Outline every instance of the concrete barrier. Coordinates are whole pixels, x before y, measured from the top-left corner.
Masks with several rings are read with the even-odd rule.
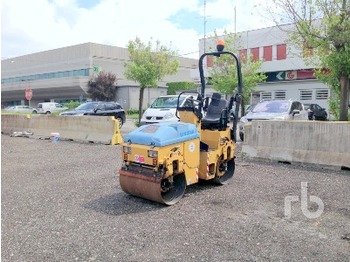
[[[255,157],[288,162],[298,162],[343,167],[350,167],[350,122],[310,121],[254,121],[249,125],[245,125],[245,140],[241,151],[251,157]]]
[[[61,139],[65,140],[69,140],[110,144],[118,144],[123,142],[119,128],[118,121],[112,117],[102,116],[65,116],[37,115],[29,115],[25,116],[21,115],[2,115],[1,120],[1,129],[2,133],[11,135],[15,132],[22,132],[24,131],[33,133],[33,137],[40,138],[50,138],[51,133],[59,133]]]
[[[15,132],[26,131],[29,129],[29,121],[30,115],[1,115],[1,132],[5,134],[11,134]]]

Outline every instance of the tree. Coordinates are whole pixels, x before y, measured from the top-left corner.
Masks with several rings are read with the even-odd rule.
[[[168,89],[167,94],[170,95],[175,95],[177,91],[194,90],[195,90],[197,89],[197,85],[193,82],[170,82],[172,83],[167,83]]]
[[[339,120],[348,121],[349,84],[350,74],[350,0],[305,0],[301,1],[291,0],[274,0],[274,3],[282,10],[284,21],[295,25],[290,38],[293,44],[305,52],[310,60],[310,55],[314,58],[313,61],[318,67],[316,71],[316,77],[325,83],[331,86],[335,100],[339,99],[340,103],[339,108]],[[274,20],[276,21],[276,15],[273,15]]]
[[[236,63],[232,56],[222,55],[214,60],[214,65],[210,71],[211,83],[213,84],[213,88],[223,94],[227,94],[232,95],[237,93],[238,84]],[[241,57],[240,61],[241,63],[242,76],[243,86],[242,94],[243,100],[241,104],[241,110],[244,115],[244,105],[249,103],[250,95],[254,91],[257,84],[266,80],[266,76],[263,72],[259,71],[261,67],[262,61],[253,61],[252,56],[247,57]],[[225,38],[225,50],[228,50],[238,55],[236,48],[239,35],[228,34]]]
[[[163,79],[165,75],[175,74],[177,72],[179,65],[179,61],[175,58],[176,52],[162,45],[157,41],[154,50],[151,41],[146,44],[142,42],[138,37],[133,41],[129,40],[128,49],[130,62],[125,63],[125,77],[140,84],[139,101],[139,123],[141,119],[144,90],[147,87],[156,87],[158,86],[157,82]]]
[[[112,73],[107,73],[103,71],[101,71],[98,75],[88,81],[88,90],[87,92],[93,100],[104,101],[110,101],[114,100],[116,93],[116,75]]]

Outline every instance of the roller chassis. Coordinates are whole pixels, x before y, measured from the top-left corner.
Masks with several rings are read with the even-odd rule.
[[[201,94],[193,92],[197,97],[189,108],[177,108],[177,114],[180,122],[165,124],[153,124],[141,127],[127,135],[123,144],[123,157],[124,163],[119,172],[119,180],[122,190],[132,195],[167,205],[173,205],[181,199],[185,192],[186,186],[197,183],[201,180],[212,181],[221,185],[226,184],[233,175],[235,170],[235,134],[237,123],[233,123],[232,128],[228,127],[229,113],[235,99],[237,109],[242,86],[239,60],[230,52],[221,51],[203,54],[199,61],[202,87]],[[218,56],[226,53],[233,55],[237,63],[239,86],[239,94],[227,104],[221,99],[213,96],[205,117],[202,116],[203,102],[205,84],[202,64],[204,56],[212,54]],[[218,122],[212,115],[220,108]],[[210,108],[214,108],[211,113]],[[221,103],[225,105],[220,107]]]

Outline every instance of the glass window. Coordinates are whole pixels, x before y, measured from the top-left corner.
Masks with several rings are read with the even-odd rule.
[[[277,60],[282,60],[286,59],[286,44],[279,44],[281,45],[277,45]]]
[[[240,60],[244,62],[245,60],[246,62],[247,54],[247,49],[244,49],[239,51],[239,56]]]
[[[322,110],[322,108],[317,104],[314,105],[314,110]]]
[[[155,100],[151,106],[151,108],[176,108],[177,106],[178,101],[178,97],[176,96],[174,97],[159,97]],[[180,97],[179,105],[180,104],[182,104],[183,100],[184,102],[185,97]]]
[[[250,50],[252,55],[252,61],[259,61],[259,47],[255,48],[253,48]]]
[[[104,103],[98,103],[97,107],[96,108],[96,109],[101,110],[105,110],[106,106]]]
[[[260,103],[255,106],[252,112],[257,113],[257,112],[276,113],[281,113],[288,112],[289,107],[290,103],[289,101],[265,101]]]
[[[82,104],[77,107],[76,110],[93,110],[97,105],[97,103],[84,103],[86,104]]]
[[[106,103],[105,105],[105,109],[108,110],[115,110],[116,109],[116,105],[113,103]]]
[[[263,57],[264,61],[272,61],[272,46],[264,46],[263,51]]]

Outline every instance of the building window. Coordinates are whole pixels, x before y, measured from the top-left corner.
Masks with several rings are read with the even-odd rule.
[[[34,75],[17,77],[11,78],[1,79],[1,84],[12,83],[24,81],[31,81],[43,79],[47,79],[58,78],[66,77],[85,76],[89,76],[89,69],[80,69],[76,70],[59,72],[55,72],[45,73]]]
[[[261,99],[264,100],[272,100],[272,92],[261,92]]]
[[[272,61],[272,46],[264,46],[263,49],[263,60],[266,61]]]
[[[259,61],[259,48],[253,48],[249,51],[251,51],[252,57],[252,61]]]
[[[312,100],[312,90],[300,90],[300,100]]]
[[[274,96],[275,99],[282,100],[286,99],[286,91],[275,91]]]
[[[279,44],[281,45],[277,45],[277,60],[282,60],[286,59],[286,44]]]
[[[247,57],[247,49],[242,49],[244,50],[240,50],[239,53],[239,57],[242,62],[245,62]]]
[[[329,90],[327,89],[319,89],[317,90],[316,91],[316,100],[327,100],[329,96]]]

